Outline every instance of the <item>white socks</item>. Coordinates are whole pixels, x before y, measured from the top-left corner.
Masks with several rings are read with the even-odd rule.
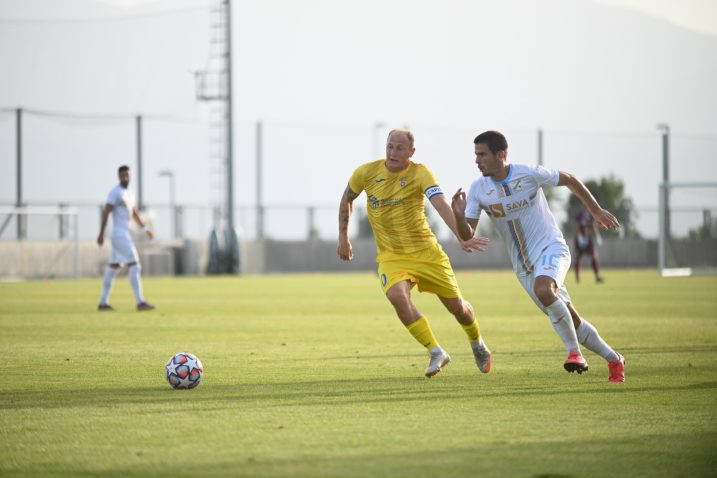
[[[568,353],[572,350],[580,352],[578,342],[583,345],[589,350],[602,357],[609,362],[614,362],[619,360],[618,354],[602,339],[594,326],[583,318],[577,330],[574,327],[570,312],[566,304],[560,298],[558,300],[546,308],[552,324],[554,328],[565,344]]]
[[[593,352],[599,355],[609,362],[614,362],[619,360],[618,354],[602,339],[593,325],[584,319],[581,319],[581,323],[575,332],[580,343]]]
[[[115,277],[119,271],[119,268],[112,268],[108,266],[105,272],[103,279],[103,285],[102,294],[100,300],[100,304],[108,304],[108,301]]]
[[[567,306],[563,300],[559,299],[552,304],[546,307],[550,320],[555,330],[562,340],[568,353],[575,351],[580,352],[578,341],[570,312]]]
[[[128,272],[129,280],[131,284],[137,304],[144,302],[144,299],[142,293],[142,287],[140,275],[141,266],[138,264],[134,264],[129,267]]]
[[[142,293],[142,287],[140,273],[141,267],[138,263],[128,267],[128,277],[133,290],[136,301],[138,304],[144,302],[144,299]],[[108,304],[109,297],[115,278],[119,272],[119,268],[112,268],[108,266],[103,278],[103,285],[102,294],[100,300],[100,304]]]

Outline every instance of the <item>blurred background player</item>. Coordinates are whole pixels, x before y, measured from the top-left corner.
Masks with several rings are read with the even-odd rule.
[[[464,251],[481,250],[489,240],[481,237],[460,238],[456,228],[456,222],[449,204],[431,171],[426,166],[410,161],[415,151],[413,134],[407,129],[395,129],[389,133],[386,146],[386,158],[363,164],[356,169],[351,177],[340,202],[339,215],[339,235],[337,253],[342,260],[348,261],[353,259],[352,245],[348,237],[348,227],[354,201],[362,191],[366,191],[368,216],[373,232],[377,251],[378,273],[382,289],[393,306],[400,320],[416,340],[428,350],[430,358],[425,374],[430,379],[452,360],[449,355],[438,343],[427,319],[411,301],[411,290],[416,284],[420,292],[430,292],[436,295],[447,309],[462,326],[470,341],[476,363],[483,374],[489,372],[491,367],[491,352],[483,342],[471,303],[462,298],[449,259],[438,242],[427,221],[423,198],[427,198],[456,237]]]
[[[588,370],[588,365],[580,350],[579,343],[602,357],[608,362],[610,382],[624,382],[624,358],[610,347],[600,336],[594,326],[581,317],[573,305],[564,283],[571,261],[569,249],[545,198],[542,187],[567,186],[603,228],[619,228],[619,223],[611,213],[603,209],[580,180],[568,173],[524,164],[508,164],[507,157],[508,144],[504,136],[496,131],[487,131],[474,138],[475,162],[483,175],[471,184],[468,194],[459,189],[453,197],[452,207],[460,235],[464,239],[472,238],[477,228],[481,211],[485,211],[502,238],[510,255],[514,270],[520,282],[538,307],[549,316],[551,323],[565,345],[568,355],[563,367],[569,372],[581,373]]]
[[[591,262],[595,277],[596,283],[602,283],[603,279],[600,274],[600,269],[597,251],[599,243],[599,238],[592,215],[582,208],[575,216],[576,226],[574,247],[576,251],[575,266],[575,272],[576,282],[580,283],[580,274],[582,259],[584,255],[590,255]]]
[[[110,311],[114,310],[109,303],[109,296],[116,276],[121,265],[125,264],[128,268],[128,277],[134,293],[137,311],[146,311],[154,309],[154,306],[145,301],[142,294],[141,267],[138,254],[130,234],[130,219],[133,218],[144,231],[149,239],[153,239],[153,233],[146,228],[134,206],[133,196],[128,188],[130,180],[130,170],[128,166],[122,166],[118,169],[119,183],[110,190],[102,214],[101,224],[97,242],[100,247],[104,244],[104,233],[110,213],[112,214],[111,250],[108,267],[104,275],[102,293],[98,307],[99,311]]]

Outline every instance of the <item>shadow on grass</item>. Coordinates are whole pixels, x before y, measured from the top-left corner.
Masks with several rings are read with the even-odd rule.
[[[678,391],[711,390],[717,388],[717,381],[706,381],[689,383],[636,385],[630,382],[623,384],[609,384],[603,374],[588,374],[556,385],[555,381],[532,373],[524,375],[514,371],[516,380],[506,383],[504,374],[498,381],[495,372],[487,378],[477,373],[442,373],[430,381],[418,373],[411,376],[369,376],[358,378],[335,378],[335,373],[323,380],[319,377],[322,369],[314,365],[316,380],[292,380],[243,383],[213,383],[206,379],[196,390],[173,390],[163,381],[151,386],[144,386],[140,383],[92,388],[84,388],[37,390],[0,390],[0,410],[16,410],[42,408],[115,407],[129,405],[184,405],[189,404],[196,408],[218,409],[217,403],[230,402],[235,405],[260,403],[261,407],[314,406],[344,406],[399,402],[407,403],[434,400],[455,400],[504,399],[549,396],[575,397],[599,394],[614,395]],[[371,363],[418,358],[425,359],[423,354],[401,354],[360,356],[356,355],[320,357],[318,361],[332,360],[365,361]],[[683,347],[624,348],[625,356],[635,356],[685,352]],[[496,357],[512,355],[531,357],[556,354],[556,350],[535,350],[528,352],[494,353]],[[717,346],[695,346],[688,352],[700,354],[717,352]],[[290,369],[283,371],[279,361],[276,370],[288,377],[294,372]],[[464,355],[472,360],[471,353],[457,353],[455,357]],[[291,358],[292,363],[303,360]]]
[[[411,478],[497,476],[519,476],[533,478],[563,478],[592,476],[629,477],[712,476],[717,461],[713,453],[717,435],[713,432],[698,432],[686,434],[643,434],[636,429],[633,434],[597,439],[587,436],[580,444],[580,453],[574,453],[574,443],[545,438],[539,442],[517,440],[510,442],[493,442],[485,437],[478,443],[455,447],[423,440],[396,446],[383,452],[373,451],[370,444],[360,450],[348,448],[339,452],[307,448],[296,450],[289,458],[277,458],[273,451],[265,455],[229,449],[223,457],[212,457],[211,462],[199,456],[180,462],[169,459],[165,462],[152,460],[108,469],[95,466],[91,472],[78,464],[69,469],[66,463],[60,464],[47,463],[16,471],[6,467],[2,476],[66,476],[141,477],[152,476],[231,477],[337,477],[348,478],[371,477]],[[405,452],[397,451],[404,446],[408,447]]]
[[[704,345],[702,346],[691,346],[686,350],[684,346],[664,347],[625,347],[617,349],[625,356],[636,355],[660,355],[677,354],[684,355],[686,352],[692,354],[697,353],[710,352],[717,353],[717,346]],[[550,356],[563,357],[563,349],[559,347],[548,349],[539,349],[510,351],[495,349],[492,352],[494,356],[541,357]],[[422,361],[426,356],[425,354],[407,353],[409,354],[384,354],[378,355],[374,354],[370,355],[371,359],[386,359],[405,358],[409,357],[413,358],[420,357]],[[334,361],[349,360],[369,357],[368,355],[361,355],[357,350],[354,354],[338,355],[321,357],[320,360]],[[468,357],[472,356],[470,352],[455,351],[449,351],[452,356],[460,357],[464,356]],[[294,362],[316,361],[316,357],[295,358]]]
[[[221,402],[232,402],[232,408],[245,404],[252,407],[259,403],[262,408],[301,406],[347,406],[398,402],[405,403],[438,400],[468,400],[524,398],[550,396],[566,398],[598,394],[613,395],[655,393],[717,389],[717,381],[699,382],[680,385],[631,386],[627,384],[610,384],[601,377],[600,382],[565,383],[564,388],[556,388],[555,383],[508,385],[487,384],[475,375],[447,375],[429,380],[422,377],[342,379],[264,383],[204,384],[194,390],[173,390],[167,386],[119,388],[99,388],[83,390],[67,390],[0,392],[0,410],[17,410],[38,408],[119,407],[129,405],[171,405],[216,410]],[[163,413],[170,411],[171,407],[162,409]]]

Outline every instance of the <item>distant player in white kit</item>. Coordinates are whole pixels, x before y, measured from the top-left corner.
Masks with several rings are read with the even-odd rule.
[[[97,240],[98,245],[102,246],[104,242],[104,233],[110,213],[112,214],[111,251],[108,267],[104,274],[102,294],[98,307],[99,311],[110,311],[114,310],[108,301],[114,280],[122,263],[128,267],[128,275],[135,297],[138,311],[154,310],[154,306],[146,302],[143,297],[140,271],[141,267],[137,251],[130,234],[130,221],[132,217],[145,232],[150,240],[154,234],[146,228],[134,206],[134,198],[128,188],[130,180],[130,171],[128,166],[122,166],[118,169],[119,183],[109,193],[103,210],[100,230]]]
[[[583,183],[577,178],[566,172],[522,164],[508,164],[507,157],[508,144],[504,136],[496,131],[487,131],[474,138],[476,162],[483,176],[472,183],[467,194],[459,189],[453,197],[452,206],[463,240],[474,236],[481,212],[485,211],[504,241],[517,277],[532,299],[549,318],[553,326],[565,345],[568,355],[563,367],[568,371],[581,373],[588,370],[588,365],[580,350],[579,343],[608,361],[609,382],[624,382],[624,358],[610,347],[600,336],[594,326],[581,317],[573,305],[564,283],[571,261],[569,249],[545,198],[542,187],[567,186],[592,215],[596,223],[605,229],[619,228],[619,222],[611,213],[601,207]]]

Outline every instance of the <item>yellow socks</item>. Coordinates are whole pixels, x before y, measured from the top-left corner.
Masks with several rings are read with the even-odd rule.
[[[407,326],[406,327],[415,339],[429,350],[439,345],[434,335],[427,319],[423,315],[420,319]]]
[[[426,317],[422,316],[420,319],[407,326],[407,329],[416,340],[429,350],[438,345],[437,339],[434,335],[429,323]],[[471,342],[475,342],[479,340],[480,336],[480,332],[477,320],[474,320],[472,324],[468,325],[461,324],[466,334]]]
[[[477,320],[474,320],[472,324],[466,325],[461,324],[466,334],[471,342],[479,341],[480,333],[478,325]]]

